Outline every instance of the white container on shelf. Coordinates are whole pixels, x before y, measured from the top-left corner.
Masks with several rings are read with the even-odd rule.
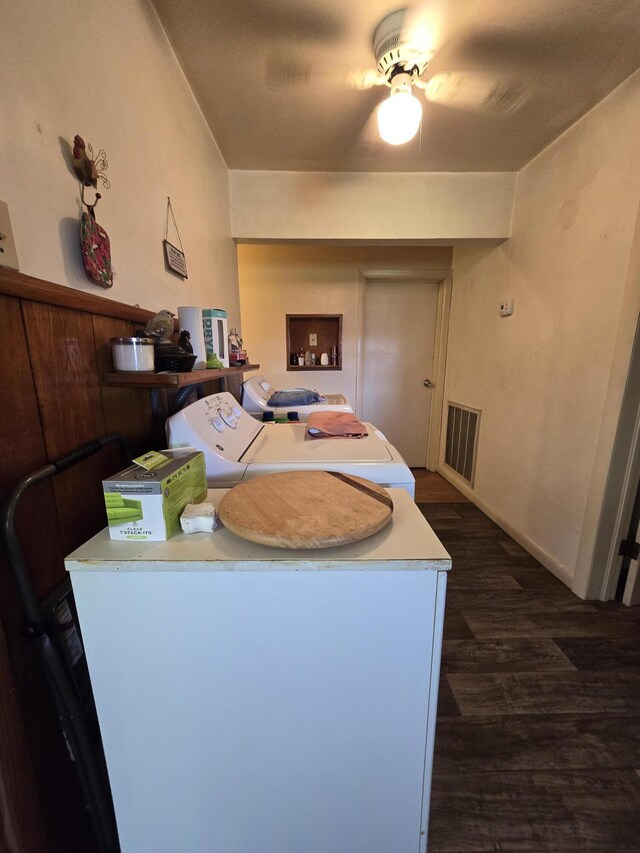
[[[115,337],[110,339],[114,367],[117,372],[154,372],[155,368],[154,359],[154,340],[150,338],[122,337]]]
[[[203,324],[203,313],[202,308],[191,306],[178,306],[178,314],[180,330],[185,330],[189,332],[190,336],[190,341],[196,360],[192,369],[206,369],[207,353],[205,343]]]

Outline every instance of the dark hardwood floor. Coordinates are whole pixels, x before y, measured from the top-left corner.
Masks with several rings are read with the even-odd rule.
[[[429,853],[479,853],[483,851],[552,851],[556,853],[639,853],[640,843],[640,610],[614,603],[582,602],[471,503],[418,503],[422,511],[453,558],[453,569],[449,575],[429,833]]]
[[[415,478],[415,500],[417,503],[424,502],[439,502],[443,503],[468,502],[468,499],[456,488],[438,473],[429,471],[424,468],[412,468],[411,470]]]

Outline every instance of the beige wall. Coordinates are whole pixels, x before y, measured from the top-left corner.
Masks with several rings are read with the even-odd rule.
[[[298,240],[353,240],[451,244],[453,240],[478,239],[504,240],[510,233],[513,199],[517,174],[512,172],[488,173],[320,173],[240,171],[231,170],[230,174],[233,237],[239,240],[276,240],[282,242]]]
[[[344,247],[288,245],[240,245],[238,249],[239,276],[244,340],[251,360],[261,364],[262,371],[276,387],[306,386],[330,393],[343,393],[354,406],[356,402],[356,368],[358,340],[358,297],[361,270],[448,270],[451,266],[451,249],[427,247],[422,248],[386,247]],[[343,371],[287,372],[285,318],[286,313],[326,313],[343,314]]]
[[[91,0],[45,3],[2,3],[2,48],[0,58],[0,196],[9,206],[22,272],[131,304],[156,309],[187,304],[217,305],[228,309],[232,326],[238,321],[237,270],[230,228],[228,172],[149,0],[116,0],[104,4]],[[97,219],[110,234],[115,280],[111,291],[92,285],[85,275],[78,246],[79,186],[67,163],[68,145],[76,133],[107,153],[111,185],[96,208]],[[189,276],[187,282],[165,271],[162,248],[167,196],[171,197],[185,251]]]
[[[635,317],[628,323],[629,298],[624,288],[640,288],[640,282],[626,283],[640,188],[640,75],[636,74],[521,171],[518,178],[511,239],[500,248],[455,247],[454,274],[446,397],[483,409],[474,498],[556,573],[582,593],[593,543],[638,308],[635,298]],[[498,317],[499,302],[508,297],[516,299],[513,317]]]

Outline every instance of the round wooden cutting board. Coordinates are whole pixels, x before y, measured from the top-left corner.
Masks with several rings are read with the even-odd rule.
[[[336,472],[318,471],[292,471],[263,476],[235,486],[223,497],[218,508],[221,521],[232,532],[241,537],[254,542],[275,547],[313,549],[335,546],[359,541],[378,531],[388,523],[392,516],[393,504],[388,492],[380,486],[366,479]]]

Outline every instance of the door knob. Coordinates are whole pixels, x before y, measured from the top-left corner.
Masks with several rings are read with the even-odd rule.
[[[431,380],[429,379],[425,379],[423,385],[424,383],[424,386],[429,388],[433,387],[433,384]]]

